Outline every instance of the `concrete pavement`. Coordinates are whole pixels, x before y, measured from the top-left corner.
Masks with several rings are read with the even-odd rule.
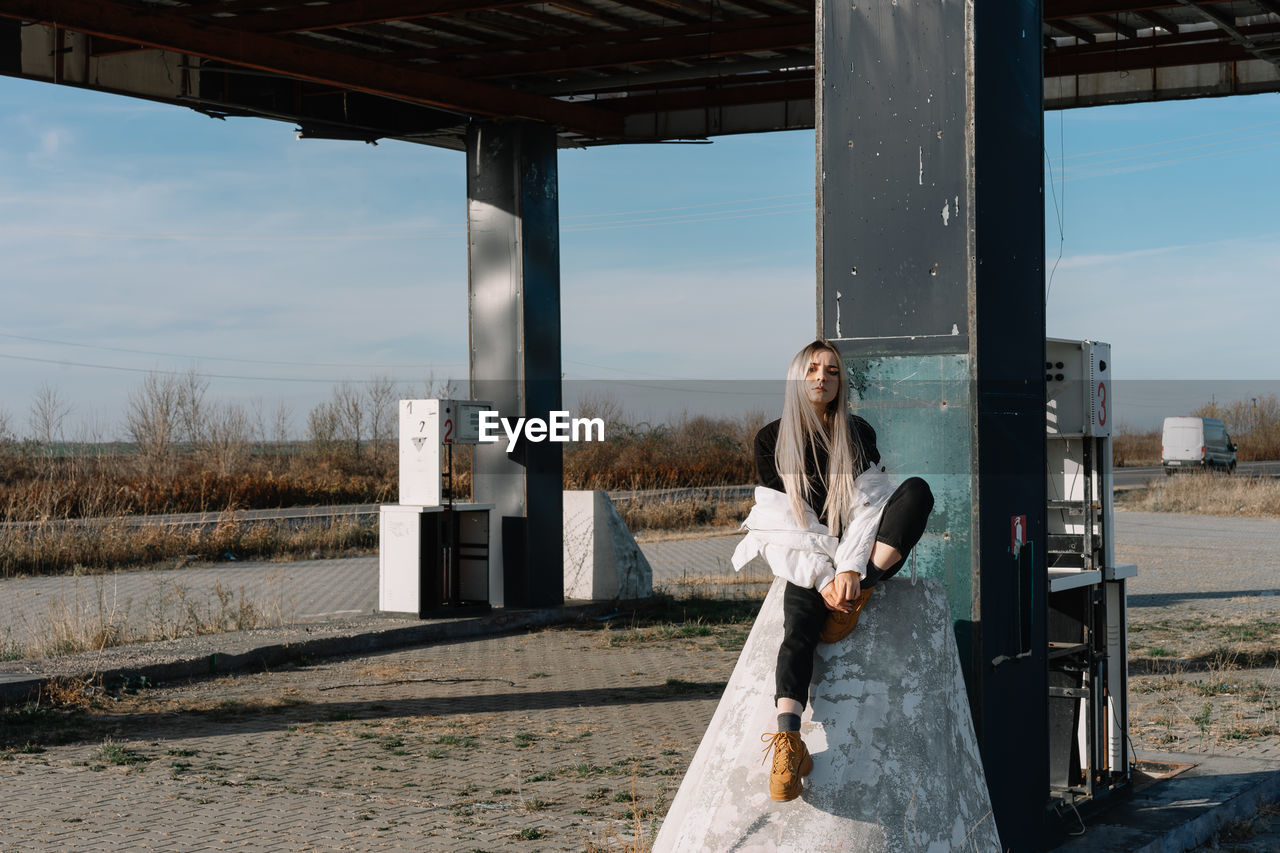
[[[112,611],[157,620],[142,604],[168,600],[175,613],[221,588],[262,601],[278,600],[292,623],[285,628],[176,640],[81,657],[44,669],[101,671],[104,658],[119,666],[242,654],[248,663],[265,644],[283,651],[266,672],[232,675],[111,696],[94,692],[95,707],[73,712],[29,710],[5,715],[7,750],[0,751],[0,787],[7,809],[0,827],[0,850],[157,849],[406,850],[607,849],[639,834],[650,840],[718,702],[746,631],[731,625],[659,636],[627,631],[603,612],[584,614],[576,626],[526,633],[444,640],[417,621],[370,615],[376,593],[376,558],[282,564],[240,564],[94,578],[50,578],[0,582],[0,621],[12,639],[38,623],[53,601],[83,602],[88,613]],[[1134,613],[1148,609],[1270,616],[1280,610],[1280,522],[1118,512],[1118,558],[1141,565],[1130,589]],[[734,577],[727,563],[737,536],[643,543],[657,584],[709,590]],[[1243,762],[1226,775],[1270,772],[1278,740],[1274,738],[1216,750],[1218,760]],[[355,655],[338,659],[295,653],[317,638]],[[1103,846],[1102,818],[1089,818],[1089,849],[1127,851],[1129,841]],[[1239,798],[1210,804],[1210,821],[1245,814]],[[1254,850],[1280,850],[1280,828],[1272,827],[1250,842]],[[411,646],[360,652],[363,644],[396,637]],[[10,661],[0,666],[12,674],[45,665]],[[511,631],[517,619],[473,629]],[[1188,805],[1175,797],[1165,808],[1181,815]]]

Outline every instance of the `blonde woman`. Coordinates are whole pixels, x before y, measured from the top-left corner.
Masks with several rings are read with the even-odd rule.
[[[875,431],[866,420],[850,413],[847,388],[838,351],[828,341],[815,340],[796,355],[788,371],[782,418],[763,427],[755,438],[755,462],[761,486],[756,488],[756,504],[744,525],[749,531],[733,557],[737,569],[757,554],[764,554],[775,574],[788,580],[784,594],[784,632],[775,670],[778,731],[762,736],[774,753],[769,786],[772,799],[785,802],[798,796],[814,763],[799,734],[801,716],[808,697],[817,642],[839,642],[853,630],[876,585],[896,573],[921,536],[933,506],[932,492],[921,478],[911,478],[896,488],[880,463]]]

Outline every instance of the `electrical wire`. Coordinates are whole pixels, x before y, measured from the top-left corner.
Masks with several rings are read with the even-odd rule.
[[[193,375],[199,378],[259,381],[337,384],[348,382],[355,384],[365,384],[386,380],[382,378],[368,379],[343,379],[236,375],[156,368],[139,368],[114,365],[97,364],[57,359],[50,359],[4,353],[0,353],[0,359],[5,359],[50,364],[61,366],[79,367],[122,372],[179,376]],[[421,381],[421,376],[413,379],[391,379],[390,381],[403,384]]]
[[[260,360],[220,356],[194,355],[159,351],[141,350],[64,341],[0,332],[0,337],[24,341],[121,353],[184,359],[195,361],[221,361],[247,364],[281,366],[347,368],[351,369],[400,368],[429,370],[447,367],[467,367],[464,363],[418,364],[409,363],[393,364],[364,364]]]
[[[1061,210],[1059,210],[1059,198],[1054,182],[1052,162],[1049,158],[1046,146],[1045,151],[1046,162],[1049,173],[1049,183],[1054,203],[1054,209],[1058,224],[1059,234],[1059,246],[1058,255],[1049,274],[1046,287],[1045,301],[1047,302],[1051,292],[1054,277],[1057,269],[1062,259],[1065,241],[1065,173],[1063,169],[1059,168],[1059,174],[1063,182],[1061,194]],[[1062,111],[1059,115],[1060,123],[1060,158],[1065,157],[1065,141]]]

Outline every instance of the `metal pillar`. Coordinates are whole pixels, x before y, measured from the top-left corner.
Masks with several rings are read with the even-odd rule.
[[[561,372],[557,162],[555,129],[528,122],[477,123],[468,128],[467,145],[470,358],[471,397],[493,401],[503,418],[548,418],[551,411],[561,409]],[[506,441],[475,447],[474,501],[496,505],[491,530],[490,602],[504,607],[547,607],[563,605],[562,454],[559,443],[520,441],[509,455]]]
[[[927,0],[863,3],[818,1],[818,68],[819,329],[840,347],[861,411],[880,432],[880,445],[900,473],[924,475],[938,498],[934,517],[918,552],[920,573],[945,581],[997,824],[1006,850],[1041,850],[1048,794],[1047,649],[1046,645],[1044,381],[1041,11],[1040,1],[955,3]],[[1012,520],[1025,515],[1027,546],[1011,548]]]

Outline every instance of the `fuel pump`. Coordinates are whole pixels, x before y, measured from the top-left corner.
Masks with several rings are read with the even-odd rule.
[[[490,609],[490,583],[489,534],[492,505],[458,501],[453,462],[454,446],[479,443],[479,413],[495,408],[491,402],[465,400],[419,399],[399,401],[399,504],[379,507],[379,611],[415,613],[421,618],[470,615]]]
[[[1047,528],[1050,803],[1059,808],[1102,797],[1129,784],[1127,695],[1126,610],[1125,580],[1136,575],[1137,566],[1115,564],[1112,453],[1112,370],[1109,343],[1048,339],[1045,352],[1047,471]]]

